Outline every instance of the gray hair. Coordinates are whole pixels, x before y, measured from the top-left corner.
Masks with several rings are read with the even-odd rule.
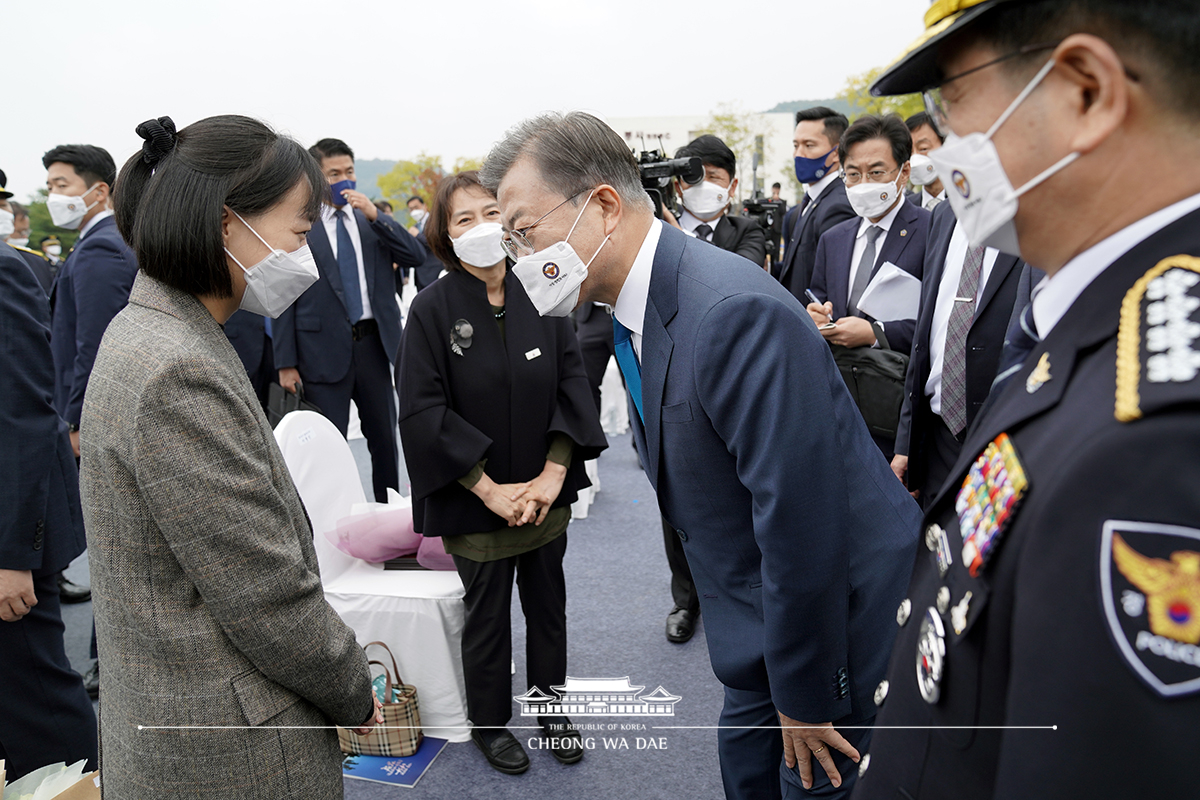
[[[571,198],[602,184],[611,185],[625,203],[635,208],[653,211],[653,204],[641,183],[637,160],[615,131],[596,117],[585,112],[573,111],[565,114],[549,113],[525,120],[508,131],[503,139],[491,149],[479,174],[485,189],[495,194],[502,180],[517,161],[526,156],[530,157],[549,188],[564,197]]]

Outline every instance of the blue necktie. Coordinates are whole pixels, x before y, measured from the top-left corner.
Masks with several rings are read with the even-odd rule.
[[[347,310],[351,323],[359,322],[363,314],[363,308],[357,260],[351,237],[345,223],[346,209],[336,211],[337,262],[342,281]]]
[[[1041,340],[1035,330],[1031,304],[1025,306],[1020,316],[1008,329],[1002,352],[997,376],[994,380],[990,392],[991,396],[998,396],[1007,384],[1021,369],[1027,357]]]
[[[633,399],[640,418],[644,424],[640,367],[631,340],[631,331],[621,324],[614,315],[612,319],[614,331],[614,344],[615,356],[619,366],[625,378],[628,391]]]

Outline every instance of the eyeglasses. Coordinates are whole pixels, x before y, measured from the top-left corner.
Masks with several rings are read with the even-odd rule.
[[[505,234],[501,241],[502,246],[507,255],[514,260],[532,254],[537,251],[527,238],[527,233],[560,208],[590,189],[581,190],[563,201],[537,219],[534,223],[519,229],[515,229]]]
[[[869,183],[881,183],[885,182],[891,174],[895,173],[903,167],[898,167],[891,170],[872,170],[866,173]],[[862,181],[863,175],[856,171],[848,171],[842,170],[842,177],[846,185],[851,186],[856,185]]]
[[[931,86],[922,92],[925,108],[937,133],[944,139],[951,131],[949,110],[942,96],[942,87],[952,82],[989,67],[1032,53],[1057,47],[1060,42],[1046,42],[1025,46],[1015,51],[946,79],[936,86]]]

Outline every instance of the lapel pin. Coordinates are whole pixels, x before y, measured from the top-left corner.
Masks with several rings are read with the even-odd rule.
[[[959,603],[952,608],[951,613],[951,619],[953,628],[956,635],[960,635],[966,630],[970,602],[973,596],[971,591],[967,591]]]
[[[1035,368],[1026,380],[1026,391],[1031,394],[1035,392],[1051,379],[1050,364],[1048,353],[1043,353],[1040,358]]]
[[[903,228],[900,232],[900,236],[904,238],[907,234],[907,230]]]
[[[525,353],[526,359],[530,361],[542,355],[540,348],[535,348]]]

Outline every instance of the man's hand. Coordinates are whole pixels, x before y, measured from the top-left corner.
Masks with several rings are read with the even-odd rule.
[[[832,723],[809,724],[793,720],[781,712],[777,712],[781,723],[784,747],[784,760],[789,769],[799,764],[799,771],[804,789],[812,789],[813,775],[810,755],[815,755],[835,788],[841,785],[841,776],[834,764],[829,748],[837,749],[857,763],[860,759],[859,752],[833,728]]]
[[[362,212],[370,222],[374,222],[377,218],[378,214],[378,210],[365,194],[354,190],[344,190],[342,193],[344,199],[349,206]]]
[[[27,614],[37,603],[31,571],[9,570],[0,569],[0,620],[7,622],[13,622],[19,620]]]
[[[380,702],[372,691],[372,696],[374,707],[372,714],[364,724],[351,730],[361,736],[366,736],[370,734],[374,726],[384,722],[382,707]]]
[[[806,309],[818,328],[829,323],[832,317],[832,305],[829,301],[824,304],[809,303]]]
[[[907,487],[908,456],[896,454],[891,463],[891,469],[904,486]]]
[[[864,319],[856,317],[846,316],[836,321],[836,327],[820,331],[828,342],[850,348],[874,345],[877,339],[871,324]]]
[[[80,435],[78,430],[73,430],[69,432],[69,438],[75,458],[79,458],[81,453],[80,448]]]
[[[528,504],[522,518],[522,523],[533,521],[537,526],[543,522],[551,506],[559,496],[568,468],[548,460],[542,473],[536,478],[524,484],[524,488],[512,499],[519,500],[534,501],[532,508],[537,517],[534,521]]]
[[[297,392],[297,386],[302,384],[298,370],[295,368],[285,368],[279,370],[279,382],[282,388],[294,394]]]
[[[662,209],[664,221],[680,230],[683,230],[681,226],[674,215],[668,207],[664,204]]]

